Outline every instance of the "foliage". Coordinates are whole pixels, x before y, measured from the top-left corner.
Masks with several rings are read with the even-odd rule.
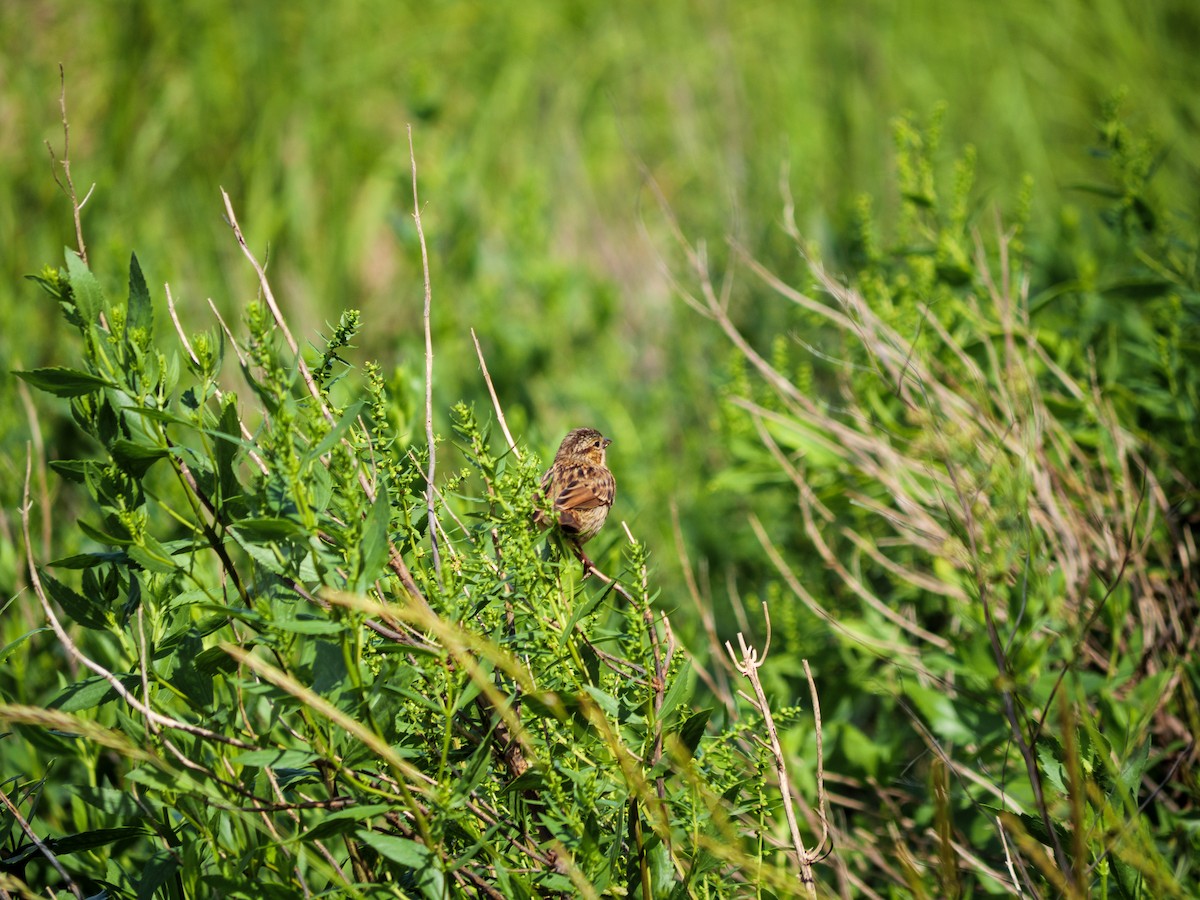
[[[772,821],[771,802],[754,783],[762,752],[731,734],[700,750],[710,710],[692,708],[688,667],[648,587],[646,546],[631,539],[625,547],[627,587],[602,575],[581,583],[578,561],[541,537],[532,522],[541,467],[535,455],[514,447],[498,457],[467,405],[454,409],[459,448],[471,466],[438,479],[430,518],[423,474],[429,448],[409,446],[391,425],[391,402],[375,377],[353,387],[338,356],[360,326],[358,314],[348,311],[312,363],[289,353],[290,331],[265,302],[249,308],[244,342],[215,330],[172,342],[155,338],[156,310],[136,256],[130,262],[128,300],[113,302],[74,250],[36,278],[77,331],[80,355],[73,365],[20,372],[26,382],[69,401],[72,417],[95,449],[78,459],[54,461],[55,473],[84,487],[92,503],[78,524],[86,539],[83,551],[31,569],[33,590],[48,624],[4,648],[3,654],[55,659],[64,673],[52,697],[35,697],[8,681],[0,714],[14,729],[2,739],[30,770],[9,776],[14,813],[3,818],[5,871],[30,885],[56,883],[112,897],[191,896],[534,896],[557,892],[723,895],[738,881],[785,887],[794,880],[761,837]],[[232,393],[222,364],[236,358],[249,400]],[[48,828],[55,834],[39,853],[31,839]]]
[[[19,721],[0,734],[0,791],[30,823],[0,809],[0,874],[65,885],[28,841],[36,833],[81,885],[102,879],[125,893],[180,895],[188,877],[245,879],[254,897],[289,882],[393,877],[389,890],[459,889],[478,873],[509,872],[508,886],[626,889],[664,860],[657,813],[698,823],[668,846],[700,892],[752,892],[761,857],[765,894],[793,869],[762,713],[745,708],[723,642],[762,629],[757,601],[770,601],[772,653],[761,669],[808,839],[820,833],[818,743],[801,657],[811,660],[821,695],[835,847],[815,868],[820,889],[861,896],[997,893],[1139,895],[1187,891],[1195,848],[1197,360],[1195,3],[994,5],[560,4],[537,9],[478,4],[230,5],[182,0],[174,5],[0,4],[3,106],[0,308],[0,701]],[[487,401],[468,327],[479,335],[514,433],[542,449],[570,426],[593,423],[613,437],[619,502],[595,558],[623,572],[612,589],[584,581],[526,528],[535,456],[496,451],[469,408]],[[131,283],[130,304],[102,299],[75,259],[40,276],[69,316],[48,315],[18,276],[76,238],[47,165],[43,137],[62,156],[57,63],[63,59],[90,267],[105,284],[135,245],[152,283],[171,282],[182,323],[243,322],[174,342],[159,292]],[[439,573],[426,522],[419,241],[408,215],[408,122],[415,130],[434,278],[435,404],[438,450]],[[302,342],[329,321],[304,382],[223,224],[217,186],[230,188]],[[681,640],[660,684],[645,681],[654,658],[646,601]],[[696,256],[669,267],[670,220],[653,215],[648,184],[660,192]],[[699,316],[671,296],[708,282],[728,322],[697,292]],[[893,115],[948,101],[925,127]],[[690,769],[672,748],[671,734],[698,751]],[[513,780],[513,745],[536,764]],[[779,227],[781,163],[791,192]],[[43,608],[27,560],[41,564]],[[56,613],[78,655],[49,626]]]
[[[1193,547],[1195,382],[1196,222],[1177,218],[1168,234],[1160,203],[1144,179],[1118,181],[1107,221],[1128,249],[1110,257],[1098,282],[1121,270],[1145,287],[1139,305],[1113,308],[1113,292],[1077,284],[1041,288],[1020,247],[1029,237],[1020,224],[1001,235],[974,227],[968,214],[974,154],[964,152],[947,180],[938,176],[936,118],[928,129],[897,123],[899,183],[905,197],[893,240],[884,240],[870,213],[862,217],[861,266],[848,284],[829,273],[791,222],[787,228],[809,268],[805,289],[797,289],[751,258],[741,258],[755,305],[772,298],[791,307],[795,324],[784,342],[759,349],[736,324],[740,308],[714,286],[743,283],[735,274],[714,275],[702,250],[681,239],[679,270],[690,273],[688,303],[728,336],[739,363],[727,389],[726,439],[743,457],[721,480],[742,498],[763,565],[738,570],[739,596],[792,606],[777,661],[808,657],[822,684],[830,767],[839,773],[833,866],[843,886],[902,882],[919,897],[1018,891],[1037,896],[1189,896],[1200,798],[1187,772],[1195,755],[1197,568]],[[1117,176],[1132,169],[1127,128],[1109,119],[1104,128]],[[799,688],[796,666],[781,662],[771,671],[777,684]],[[1075,312],[1081,302],[1106,321],[1104,339]]]

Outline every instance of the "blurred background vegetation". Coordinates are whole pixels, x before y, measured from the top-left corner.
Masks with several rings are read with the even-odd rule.
[[[818,568],[817,554],[801,549],[794,492],[725,397],[742,390],[744,367],[719,330],[679,300],[671,281],[683,280],[657,190],[690,240],[703,241],[718,274],[734,260],[727,238],[793,285],[812,286],[783,222],[785,183],[801,235],[832,274],[872,272],[895,288],[924,237],[910,226],[913,206],[945,211],[964,235],[1016,223],[1030,287],[1032,322],[1061,366],[1111,397],[1125,423],[1153,443],[1178,478],[1169,502],[1182,518],[1194,514],[1199,444],[1195,426],[1197,153],[1200,137],[1200,9],[1186,0],[960,4],[875,2],[513,5],[477,3],[240,4],[189,0],[172,4],[7,3],[0,10],[0,188],[10,201],[0,205],[0,502],[4,510],[0,591],[13,598],[24,583],[15,534],[30,418],[10,371],[57,364],[61,321],[25,276],[75,244],[69,204],[55,183],[45,141],[62,156],[58,63],[65,65],[73,176],[81,194],[95,185],[82,215],[92,269],[116,294],[135,250],[158,303],[169,282],[187,331],[209,327],[208,299],[233,323],[258,290],[223,217],[218,188],[225,187],[298,335],[328,334],[343,308],[361,309],[366,325],[347,361],[381,360],[393,388],[399,427],[421,445],[422,291],[406,128],[412,126],[433,281],[436,428],[450,438],[448,408],[461,398],[490,414],[468,329],[476,329],[514,434],[548,454],[568,427],[594,424],[616,440],[609,454],[620,485],[615,511],[652,550],[665,607],[678,610],[680,632],[703,649],[683,586],[671,509],[677,507],[681,543],[712,598],[723,637],[738,629],[724,612],[731,583],[749,598],[782,594],[745,513],[780,522],[777,538]],[[734,276],[734,319],[752,344],[833,403],[834,380],[803,370],[823,348],[821,326]],[[76,433],[62,405],[36,398],[48,457],[72,457]],[[786,652],[819,655],[822,634],[798,623]],[[794,664],[779,663],[776,687],[796,697]],[[55,531],[53,555],[66,555],[80,538]],[[61,494],[59,512],[80,501]]]
[[[3,371],[55,362],[56,327],[31,285],[21,279],[74,243],[69,207],[53,181],[45,140],[62,152],[57,63],[65,64],[75,178],[82,192],[96,184],[83,215],[94,270],[121,274],[135,249],[153,287],[169,282],[189,328],[208,324],[208,298],[232,321],[258,289],[223,220],[218,188],[228,189],[252,246],[269,259],[273,280],[299,333],[316,334],[345,307],[361,308],[368,325],[351,362],[379,358],[400,385],[420,376],[421,265],[412,225],[406,126],[413,126],[434,283],[437,409],[484,396],[467,329],[479,334],[514,430],[547,452],[567,428],[589,422],[612,434],[621,487],[616,514],[656,543],[660,565],[674,567],[667,509],[673,501],[700,556],[727,552],[730,529],[708,479],[728,458],[714,415],[727,353],[713,332],[673,298],[659,262],[667,250],[647,177],[658,183],[689,236],[706,239],[719,260],[728,234],[786,277],[800,268],[781,227],[780,173],[786,170],[803,236],[818,243],[833,271],[854,263],[861,198],[870,196],[884,222],[896,215],[895,118],[910,111],[923,122],[944,102],[941,141],[948,159],[970,143],[977,151],[974,217],[1018,213],[1024,176],[1031,176],[1030,251],[1045,257],[1048,279],[1100,279],[1104,246],[1079,234],[1097,227],[1102,200],[1071,187],[1108,178],[1096,128],[1107,100],[1124,89],[1124,109],[1138,133],[1157,137],[1168,158],[1157,184],[1174,205],[1196,209],[1194,156],[1200,113],[1196,84],[1200,15],[1191,3],[1061,2],[977,7],[875,2],[828,4],[551,4],[530,8],[484,3],[238,4],[5,4],[0,20],[3,55],[0,176],[7,201],[0,209],[0,361]],[[4,506],[15,505],[24,429],[4,430]],[[769,339],[790,325],[779,311],[758,306],[741,313],[753,337]],[[25,417],[12,390],[3,391],[3,416],[13,424]]]

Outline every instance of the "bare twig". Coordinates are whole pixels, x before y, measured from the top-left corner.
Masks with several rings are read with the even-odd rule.
[[[57,160],[49,141],[45,142],[52,164],[52,171],[55,182],[69,199],[71,203],[76,233],[79,256],[86,266],[88,261],[86,248],[82,232],[81,211],[95,189],[95,184],[92,185],[82,201],[78,201],[70,169],[69,123],[67,113],[65,87],[65,68],[60,62],[59,66],[60,78],[60,105],[64,138],[62,158],[60,164],[63,171],[66,183],[59,179],[58,174],[53,165]]]
[[[475,345],[483,376],[496,412],[498,421],[505,437],[510,451],[518,461],[522,458],[507,425],[501,405],[488,370],[480,344],[473,327],[470,332]]]
[[[800,868],[800,878],[809,897],[816,897],[816,886],[812,870],[815,855],[806,850],[799,832],[784,754],[761,680],[758,675],[758,670],[764,663],[769,652],[770,638],[770,621],[768,605],[764,600],[762,605],[767,632],[766,644],[761,653],[750,646],[741,632],[737,635],[741,652],[740,660],[729,641],[724,644],[734,665],[750,682],[755,692],[755,699],[751,700],[762,716],[766,727],[782,796],[785,815]],[[805,669],[812,687],[811,677],[806,664]]]
[[[0,800],[9,811],[24,833],[58,873],[74,895],[78,900],[83,900],[83,894],[78,886],[58,860],[48,845],[37,836],[30,824],[21,813],[19,809],[2,789],[0,789]]]
[[[1006,865],[1011,879],[1011,888],[1016,896],[1022,896],[1021,886],[1020,888],[1021,883],[1017,876],[1013,860],[1013,855],[1009,845],[1003,821],[998,815],[995,819],[998,832],[1004,852]]]
[[[433,563],[439,579],[442,573],[436,529],[433,525],[436,519],[434,484],[436,468],[436,450],[433,426],[432,397],[433,369],[433,351],[431,325],[432,290],[426,243],[422,225],[418,190],[417,171],[411,124],[407,129],[412,173],[413,215],[421,251],[424,280],[424,308],[423,315],[425,350],[425,423],[429,457],[427,480],[427,511]]]
[[[238,344],[235,336],[232,330],[222,317],[218,308],[210,297],[208,300],[209,307],[225,335],[238,358],[240,366],[245,369],[251,365],[249,359]]]
[[[250,249],[237,220],[229,194],[221,187],[228,222],[234,232],[237,242],[257,273],[261,291],[278,329],[283,336],[295,359],[297,368],[308,389],[311,396],[316,400],[326,419],[332,424],[334,420],[333,415],[324,401],[319,387],[307,364],[304,360],[299,347],[288,326],[271,288],[264,269]]]
[[[829,829],[827,813],[827,799],[825,786],[823,752],[823,735],[821,713],[819,699],[809,664],[808,659],[803,659],[802,664],[809,687],[814,719],[817,771],[818,809],[819,815],[822,825],[822,833],[821,838],[814,853],[820,854],[829,836]]]

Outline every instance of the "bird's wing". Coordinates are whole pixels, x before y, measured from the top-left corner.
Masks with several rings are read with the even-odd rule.
[[[611,473],[606,469],[590,466],[580,465],[568,467],[560,476],[551,493],[554,507],[561,512],[591,509],[603,506],[611,506],[615,498],[615,481]]]

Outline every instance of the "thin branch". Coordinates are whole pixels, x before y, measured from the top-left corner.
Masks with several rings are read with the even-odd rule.
[[[288,327],[268,281],[265,270],[250,249],[235,215],[229,194],[221,187],[228,222],[234,232],[237,242],[257,273],[262,293],[278,329],[283,336],[296,361],[296,365],[312,397],[316,400],[323,414],[332,425],[336,421],[324,400],[319,387],[300,351],[299,346]]]
[[[425,350],[425,420],[429,459],[428,465],[426,499],[430,541],[435,572],[441,578],[441,564],[437,537],[435,499],[436,448],[433,426],[432,387],[433,379],[433,351],[431,325],[432,290],[426,242],[421,221],[416,162],[412,136],[411,123],[407,129],[412,177],[413,215],[421,252],[424,281],[424,308],[423,315]]]
[[[209,298],[208,303],[211,310],[227,338],[231,347],[238,358],[240,366],[244,369],[250,368],[250,361],[238,344],[235,336],[230,328],[221,315],[219,310],[213,300]]]
[[[762,605],[767,632],[766,645],[761,653],[749,646],[741,632],[737,635],[741,652],[740,660],[729,641],[724,644],[734,665],[750,682],[755,692],[756,699],[751,701],[759,711],[766,727],[782,796],[785,815],[800,867],[800,879],[808,895],[815,898],[817,894],[812,868],[814,856],[806,850],[799,832],[784,755],[765,692],[757,671],[765,662],[769,648],[771,631],[768,604],[764,601]]]
[[[829,837],[829,829],[827,811],[828,804],[824,778],[823,739],[822,723],[819,699],[808,660],[806,658],[801,661],[809,687],[814,719],[817,771],[818,812],[822,825],[822,834],[815,853],[820,853]]]
[[[92,185],[82,201],[78,201],[70,169],[69,124],[67,115],[64,65],[59,63],[60,79],[60,105],[64,138],[62,158],[60,164],[63,171],[66,183],[59,179],[58,174],[53,165],[57,160],[49,141],[44,142],[51,158],[53,179],[71,202],[79,255],[85,265],[89,262],[82,230],[81,211],[95,189],[95,184]]]
[[[191,344],[181,324],[171,290],[168,283],[164,283],[164,291],[167,302],[169,314],[181,343],[184,347],[189,357],[195,365],[199,365],[200,361]]]
[[[502,408],[485,361],[478,338],[472,328],[470,332],[475,345],[483,376],[491,398],[497,418],[508,445],[509,449],[517,460],[521,461],[521,455],[507,425]]]
[[[28,838],[54,868],[78,900],[83,900],[83,894],[78,886],[58,860],[47,844],[38,837],[29,823],[4,791],[0,788],[0,799]]]

